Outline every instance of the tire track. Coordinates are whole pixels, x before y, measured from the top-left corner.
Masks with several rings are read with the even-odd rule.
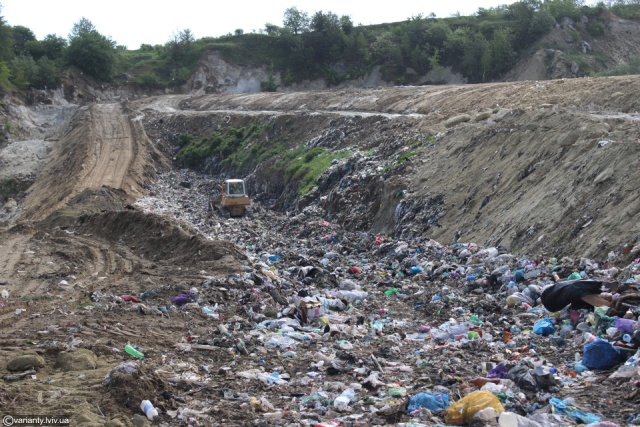
[[[119,104],[96,104],[79,111],[70,123],[69,130],[57,143],[51,155],[51,160],[42,171],[29,191],[24,203],[26,219],[42,220],[55,211],[64,207],[68,202],[87,190],[95,192],[105,187],[116,190],[124,190],[132,199],[141,195],[143,190],[145,171],[153,167],[153,160],[150,152],[155,149],[146,136],[141,126],[135,126]]]
[[[104,186],[115,188],[122,188],[130,169],[134,154],[133,144],[133,136],[127,118],[118,105],[114,104],[92,106],[92,133],[94,140],[95,148],[92,158],[92,168],[88,170],[82,183],[82,187],[96,190]]]

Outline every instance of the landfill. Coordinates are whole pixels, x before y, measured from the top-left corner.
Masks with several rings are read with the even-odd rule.
[[[612,255],[606,260],[514,256],[501,247],[484,247],[468,241],[445,245],[430,239],[398,240],[382,235],[349,231],[323,218],[323,211],[311,205],[295,216],[282,216],[254,203],[244,218],[224,218],[207,209],[212,187],[211,179],[183,169],[159,176],[149,194],[136,202],[135,209],[176,218],[208,238],[232,241],[247,255],[240,270],[223,278],[205,277],[176,292],[151,287],[138,295],[91,295],[97,310],[109,310],[111,317],[130,310],[161,324],[166,316],[185,318],[184,337],[169,348],[151,348],[141,336],[123,349],[121,364],[113,367],[103,381],[107,391],[126,396],[122,401],[136,422],[166,425],[213,425],[350,426],[379,425],[420,426],[470,425],[477,426],[609,426],[640,425],[639,397],[640,381],[640,328],[635,287],[640,279],[640,260],[637,246],[625,258]],[[612,299],[625,309],[615,314],[607,307],[549,313],[540,303],[541,288],[555,280],[579,280],[587,278],[616,282],[619,286]],[[615,391],[608,395],[591,391],[602,382]]]
[[[0,220],[0,411],[8,422],[32,414],[68,416],[72,426],[414,426],[640,426],[639,308],[640,250],[636,217],[640,209],[634,185],[637,180],[637,77],[555,82],[398,88],[383,90],[213,96],[170,95],[83,105],[64,126],[46,137],[55,142],[24,196],[1,201]],[[248,126],[259,113],[265,120],[259,146],[295,155],[298,149],[327,147],[327,157],[340,153],[304,197],[270,169],[269,161],[239,177],[219,168],[221,159],[206,158],[207,175],[180,169],[176,156],[180,135],[193,132],[208,138],[216,131]],[[541,301],[547,286],[587,283],[602,282],[612,307],[547,310]],[[244,217],[230,218],[213,205],[224,178],[245,178],[252,200]]]

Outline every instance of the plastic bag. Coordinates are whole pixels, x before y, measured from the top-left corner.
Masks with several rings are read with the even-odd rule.
[[[566,415],[581,423],[585,424],[596,423],[601,421],[601,419],[593,414],[584,412],[578,408],[572,405],[567,404],[563,401],[557,398],[551,398],[549,402],[551,408],[551,412],[555,414],[561,414]]]
[[[616,327],[618,331],[623,332],[621,333],[633,334],[636,328],[637,323],[635,320],[617,317],[615,319],[615,327]]]
[[[462,425],[470,421],[477,412],[490,407],[494,409],[497,414],[504,412],[504,408],[498,398],[489,391],[477,391],[470,394],[455,402],[448,407],[445,412],[445,421],[447,424]]]
[[[582,362],[583,365],[590,369],[608,369],[622,362],[622,356],[619,349],[613,346],[612,344],[605,340],[597,339],[596,340],[584,345],[584,350]]]
[[[523,416],[516,414],[512,412],[505,412],[500,414],[498,422],[500,427],[541,427],[543,426],[539,423]]]
[[[536,391],[545,388],[546,384],[544,380],[541,376],[535,375],[534,371],[523,365],[516,365],[509,370],[507,378],[513,381],[516,385],[524,390],[531,391]]]
[[[497,365],[488,372],[487,377],[492,379],[494,378],[498,378],[502,379],[507,378],[507,376],[508,372],[505,364],[504,363],[500,363]]]
[[[535,323],[533,328],[533,332],[539,335],[546,336],[550,335],[555,333],[555,326],[549,318],[544,318]]]
[[[421,392],[412,397],[409,401],[407,412],[410,413],[421,408],[426,408],[432,412],[439,412],[445,410],[450,405],[449,396],[445,393]]]

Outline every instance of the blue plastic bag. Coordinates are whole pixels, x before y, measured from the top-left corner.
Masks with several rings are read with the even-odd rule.
[[[585,424],[596,423],[601,421],[601,419],[595,415],[590,413],[586,413],[581,410],[575,406],[566,404],[565,402],[557,398],[551,398],[549,402],[551,409],[551,414],[557,414],[566,415],[581,423]]]
[[[555,333],[555,326],[549,318],[544,318],[535,323],[533,328],[533,332],[540,335],[545,336],[551,335],[551,334]]]
[[[583,365],[590,369],[608,369],[622,362],[622,355],[620,350],[607,341],[600,339],[595,339],[597,340],[584,345],[584,350],[582,362]]]
[[[409,401],[407,412],[410,413],[421,408],[426,408],[435,413],[436,412],[444,411],[450,404],[448,394],[444,393],[421,392],[413,396]]]

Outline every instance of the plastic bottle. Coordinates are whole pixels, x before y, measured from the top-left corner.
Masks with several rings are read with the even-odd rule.
[[[221,320],[222,316],[218,313],[217,314],[213,308],[208,306],[204,306],[203,308],[202,306],[202,311],[206,316],[214,318],[218,320]]]
[[[333,294],[335,297],[345,299],[349,301],[356,301],[363,300],[369,297],[369,293],[362,291],[356,291],[342,290],[334,293]],[[337,307],[340,310],[345,310],[346,306],[342,308]]]
[[[588,332],[585,332],[583,336],[586,344],[587,343],[592,342],[596,340],[596,337],[592,334]]]
[[[135,358],[140,359],[144,357],[143,353],[137,350],[132,346],[128,344],[124,346],[124,351],[128,354]]]
[[[155,408],[149,400],[143,400],[141,403],[140,407],[150,421],[153,421],[154,417],[158,416],[158,412],[156,408]]]
[[[334,407],[339,410],[343,410],[347,408],[350,402],[354,399],[355,393],[353,388],[348,388],[343,391],[339,397],[335,399],[334,403]]]

